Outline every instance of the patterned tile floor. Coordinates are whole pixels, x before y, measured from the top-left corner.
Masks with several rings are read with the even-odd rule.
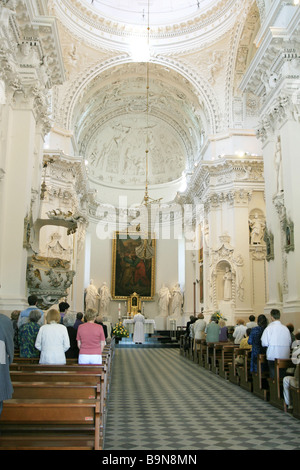
[[[204,369],[181,355],[178,349],[166,348],[116,348],[111,381],[104,447],[103,451],[164,450],[184,451],[197,450],[300,450],[300,421],[296,419],[250,393]]]

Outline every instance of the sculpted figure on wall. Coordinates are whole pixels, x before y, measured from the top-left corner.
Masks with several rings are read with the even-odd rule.
[[[277,178],[277,193],[281,192],[283,191],[283,187],[282,168],[282,158],[281,145],[281,141],[280,136],[278,136],[276,144],[275,155],[275,162]]]
[[[100,313],[103,315],[108,313],[109,305],[112,298],[109,288],[106,282],[103,282],[103,284],[99,290],[100,298]]]
[[[91,309],[98,310],[97,303],[98,305],[98,299],[101,297],[98,293],[97,289],[94,284],[93,279],[90,280],[90,284],[85,290],[85,308],[86,310]]]
[[[226,267],[224,277],[223,275],[224,285],[224,300],[231,300],[232,296],[232,274],[229,268],[230,267]]]
[[[181,315],[181,309],[183,302],[183,296],[180,287],[179,283],[176,283],[172,290],[172,313],[171,318],[179,318]]]
[[[254,218],[249,220],[250,236],[250,243],[253,244],[261,244],[262,241],[264,236],[265,223],[259,218],[258,213],[255,213]]]
[[[164,285],[166,284],[162,284],[162,286],[159,292],[159,298],[158,302],[159,308],[159,316],[164,317],[168,316],[168,311],[171,294],[167,286]]]

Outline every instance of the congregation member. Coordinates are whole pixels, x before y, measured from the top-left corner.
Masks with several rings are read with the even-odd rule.
[[[247,328],[246,332],[240,343],[240,348],[243,349],[252,349],[252,346],[248,343],[250,332],[251,332],[251,328]]]
[[[104,348],[105,344],[105,337],[103,329],[101,325],[94,323],[97,316],[97,311],[92,309],[88,309],[85,315],[86,322],[79,326],[77,332],[77,340],[79,352],[78,363],[81,364],[102,364],[102,352]]]
[[[95,320],[95,323],[100,324],[102,327],[104,332],[105,338],[105,340],[107,340],[108,334],[107,327],[103,322],[103,320],[101,316],[97,316]]]
[[[271,378],[274,378],[274,373],[275,359],[289,359],[291,354],[291,337],[289,329],[281,323],[280,318],[280,311],[276,309],[272,309],[270,313],[271,321],[264,331],[262,335],[261,340],[262,346],[267,347],[266,355],[269,367],[269,373]]]
[[[246,327],[248,328],[252,328],[257,326],[257,322],[255,321],[255,317],[254,315],[250,315],[249,318],[249,322],[246,323]]]
[[[261,337],[264,331],[268,324],[267,318],[264,314],[260,314],[257,319],[257,326],[252,328],[248,340],[248,344],[252,345],[250,364],[250,372],[255,373],[257,372],[257,361],[259,354],[266,354],[266,348],[262,346],[261,341]]]
[[[55,309],[50,309],[47,313],[47,324],[40,327],[36,340],[35,346],[40,352],[40,357],[39,364],[66,364],[66,358],[65,353],[70,347],[70,342],[68,333],[66,327],[60,323],[61,321],[61,316],[59,311]]]
[[[13,361],[14,355],[14,331],[12,323],[10,318],[3,314],[0,314],[0,417],[2,412],[3,406],[3,401],[7,400],[12,398],[13,392],[13,388],[10,376],[10,365]]]
[[[293,410],[293,404],[292,395],[290,392],[290,387],[299,388],[300,384],[299,383],[299,361],[298,356],[300,352],[300,333],[298,332],[295,336],[295,341],[292,345],[292,359],[294,356],[297,358],[293,375],[286,375],[283,379],[283,385],[284,407],[285,411],[289,410]]]
[[[70,305],[66,302],[60,302],[59,305],[59,310],[61,317],[61,322],[63,325],[63,320],[65,315],[67,314],[68,310],[70,307]]]
[[[19,316],[21,312],[20,310],[14,310],[11,314],[11,319],[14,331],[14,345],[15,349],[17,349],[19,348],[18,335],[18,322]]]
[[[78,312],[76,315],[76,319],[74,325],[73,324],[74,329],[76,329],[77,330],[80,325],[84,323],[83,320],[83,314],[82,312]]]
[[[233,333],[234,343],[239,345],[244,336],[246,332],[247,328],[243,319],[238,319],[237,322],[236,326]]]
[[[220,328],[221,330],[219,323],[218,325],[218,321],[214,315],[212,315],[210,322],[207,326],[206,329],[206,341],[207,343],[212,342],[218,342],[219,340]]]
[[[220,329],[219,338],[219,342],[227,342],[228,340],[228,328],[227,328],[225,320],[221,319],[219,322]]]
[[[291,340],[292,342],[295,341],[294,326],[292,323],[289,323],[286,325],[290,332],[291,336]]]
[[[193,325],[194,342],[195,341],[199,341],[205,339],[206,320],[205,322],[204,317],[204,316],[202,312],[200,313],[199,313],[197,318]]]
[[[18,319],[18,328],[29,320],[29,315],[31,311],[37,309],[41,313],[41,317],[39,321],[40,326],[44,324],[44,312],[37,307],[38,300],[37,296],[33,294],[28,297],[28,302],[29,306],[25,310],[21,311]]]
[[[74,327],[76,317],[76,313],[68,313],[64,316],[63,320],[63,324],[67,329],[68,334],[70,343],[70,348],[65,352],[66,358],[69,358],[78,359],[79,351],[76,336],[77,338],[77,331]]]
[[[40,328],[39,321],[41,317],[40,311],[36,309],[31,311],[29,315],[29,321],[21,326],[19,329],[19,339],[20,357],[25,358],[34,358],[39,357],[40,352],[35,346],[36,339]]]

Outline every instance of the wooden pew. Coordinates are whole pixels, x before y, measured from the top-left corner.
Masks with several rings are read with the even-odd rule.
[[[15,399],[33,399],[37,398],[42,399],[48,399],[52,398],[59,399],[96,399],[100,400],[100,396],[101,392],[100,383],[86,384],[82,382],[23,382],[12,382],[13,390],[14,390],[12,398]]]
[[[275,370],[274,379],[270,377],[268,378],[269,390],[269,400],[272,405],[283,410],[284,409],[283,392],[283,378],[280,373],[282,371],[290,367],[293,367],[293,362],[289,359],[275,359]]]
[[[30,359],[17,357],[11,367],[11,378],[13,382],[14,392],[13,399],[6,401],[7,405],[5,415],[1,417],[0,422],[1,442],[0,449],[57,449],[84,450],[101,449],[103,439],[105,423],[105,401],[114,351],[114,345],[110,344],[103,353],[103,366],[79,365],[76,359],[67,359],[67,364],[62,366],[38,364],[39,358]],[[44,418],[41,419],[42,423],[36,422],[41,418],[40,414],[34,419],[20,425],[17,408],[26,409],[26,413],[22,413],[23,418],[26,414],[35,413],[47,403],[47,409],[60,403],[59,410],[63,410],[65,404],[72,407],[71,420],[72,422],[72,415],[79,414],[80,409],[79,405],[86,402],[96,402],[94,420],[89,413],[85,415],[85,426],[73,423],[61,424],[63,417],[54,424],[45,422]],[[56,412],[49,411],[54,417]],[[89,409],[86,403],[85,410]],[[33,431],[37,429],[38,433]]]
[[[293,409],[292,413],[295,418],[300,419],[300,368],[299,366],[297,372],[297,376],[296,378],[298,382],[298,387],[290,386],[290,392],[292,400],[293,405]]]
[[[224,343],[221,354],[221,357],[219,361],[219,375],[226,380],[230,379],[229,378],[229,372],[230,364],[232,363],[233,359],[233,355],[235,350],[238,346],[233,343]]]
[[[244,363],[240,369],[238,371],[240,374],[240,384],[239,382],[240,387],[250,392],[252,392],[253,387],[252,376],[250,370],[251,350],[249,349],[245,349],[241,351],[244,359]]]
[[[214,347],[215,342],[206,342],[206,359],[204,365],[204,366],[207,370],[211,370],[212,368],[213,361]]]
[[[26,382],[30,381],[34,382],[39,381],[66,382],[83,382],[86,384],[95,384],[99,383],[100,389],[100,402],[103,425],[105,425],[106,415],[106,408],[108,389],[108,384],[105,366],[69,364],[63,365],[30,364],[20,364],[12,363],[10,366],[11,381],[22,381]]]
[[[198,361],[197,361],[200,366],[203,367],[205,366],[206,358],[206,342],[205,340],[201,340],[200,343],[200,345],[198,353]]]
[[[214,343],[213,352],[212,362],[211,369],[215,374],[219,374],[220,364],[220,360],[222,357],[222,350],[225,343],[221,342],[217,343]]]
[[[180,335],[179,341],[180,349],[180,354],[183,356],[185,356],[185,335]]]
[[[102,450],[102,445],[100,431],[101,418],[100,415],[100,404],[99,400],[41,399],[11,399],[4,402],[3,409],[0,420],[0,430],[1,434],[0,449],[2,450],[19,449],[17,450],[28,449],[34,450],[43,449],[65,449],[71,449]]]
[[[193,356],[193,360],[195,363],[199,363],[199,354],[202,340],[198,339],[194,340],[194,347]]]
[[[240,385],[240,375],[239,370],[242,366],[242,365],[239,361],[239,357],[243,356],[243,352],[244,350],[240,348],[236,344],[236,348],[232,351],[232,360],[230,364],[229,365],[229,369],[228,378],[230,382],[236,385]]]
[[[268,370],[268,363],[266,359],[266,354],[259,354],[257,358],[257,372],[252,373],[253,389],[253,394],[261,398],[267,402],[269,398],[269,390],[268,379],[269,375]]]
[[[101,374],[101,382],[103,382],[104,393],[105,393],[107,384],[107,373],[105,365],[87,365],[69,364],[63,365],[41,364],[33,364],[15,363],[13,362],[10,366],[10,371],[13,372],[18,371],[31,372],[44,373],[42,372],[65,373],[70,372],[77,373],[94,373]]]

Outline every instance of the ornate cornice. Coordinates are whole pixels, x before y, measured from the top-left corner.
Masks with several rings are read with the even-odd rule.
[[[300,80],[292,80],[292,88],[289,90],[286,89],[286,94],[284,91],[273,98],[273,100],[268,109],[262,114],[259,125],[256,132],[257,137],[264,143],[270,138],[274,138],[275,134],[285,121],[290,120],[300,122],[300,113],[299,92]]]
[[[226,187],[226,194],[232,193],[231,191],[243,186],[247,183],[247,188],[256,189],[262,189],[264,184],[263,165],[263,160],[259,157],[245,157],[243,158],[231,156],[227,156],[215,161],[202,161],[197,167],[190,179],[186,195],[188,197],[194,196],[201,200],[213,192],[222,193]]]

